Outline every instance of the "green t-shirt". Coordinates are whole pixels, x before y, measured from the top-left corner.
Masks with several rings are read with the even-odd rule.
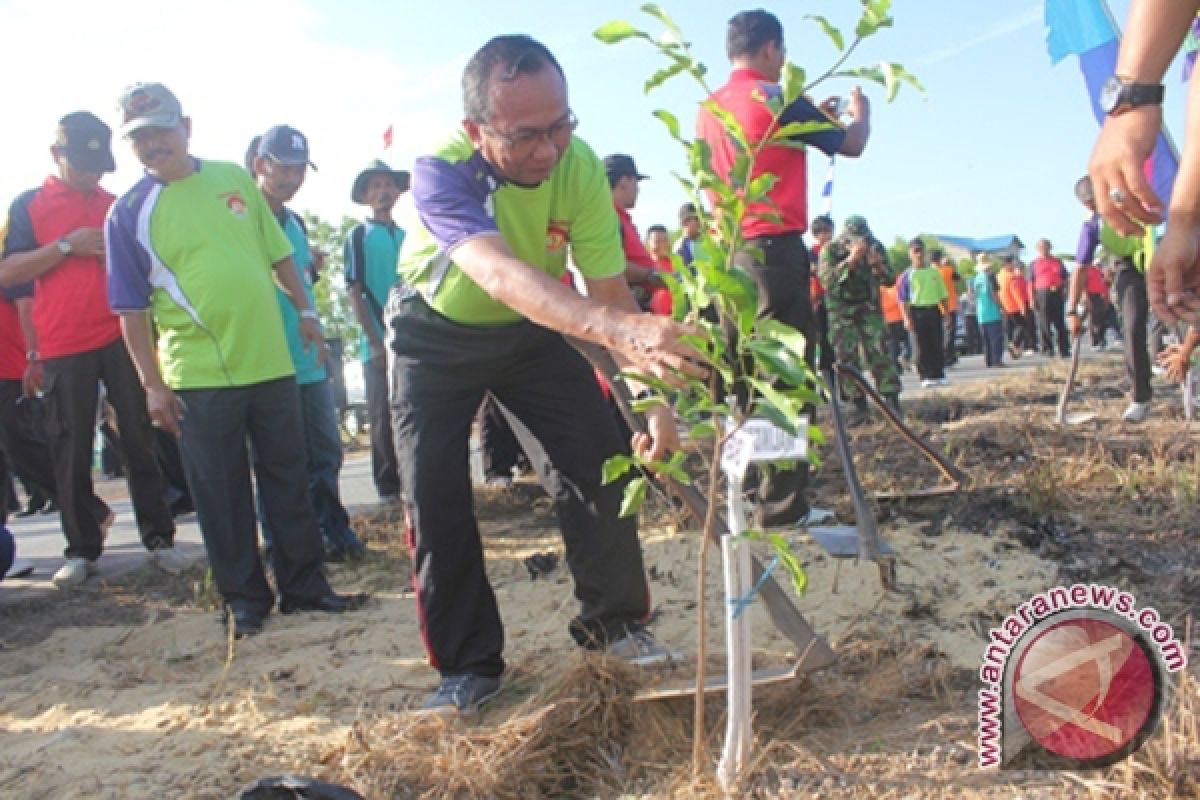
[[[909,292],[910,304],[915,307],[926,307],[935,306],[948,299],[945,281],[940,270],[929,265],[912,270],[909,277]]]
[[[106,226],[110,304],[115,312],[151,310],[159,335],[159,357],[164,379],[172,389],[208,389],[251,385],[294,375],[278,301],[272,265],[292,254],[292,247],[261,193],[243,167],[231,163],[204,161],[187,178],[167,184],[148,175],[113,205]]]
[[[606,278],[622,274],[625,268],[618,221],[602,163],[584,142],[574,136],[559,163],[544,182],[533,188],[505,183],[475,149],[465,134],[461,133],[435,155],[419,158],[413,172],[411,222],[405,220],[409,233],[401,257],[401,275],[406,284],[419,291],[435,310],[459,324],[486,326],[510,324],[522,318],[517,312],[492,298],[453,263],[453,249],[472,239],[499,234],[518,258],[556,278],[566,271],[568,248],[574,265],[585,277]]]

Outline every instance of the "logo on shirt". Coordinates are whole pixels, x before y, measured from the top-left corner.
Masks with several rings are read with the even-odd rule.
[[[228,209],[235,217],[244,218],[247,213],[247,205],[245,200],[238,191],[234,191],[219,195],[225,202]]]
[[[555,253],[559,253],[565,250],[569,236],[569,229],[567,221],[563,220],[550,220],[547,227],[546,242],[546,248],[548,252]]]

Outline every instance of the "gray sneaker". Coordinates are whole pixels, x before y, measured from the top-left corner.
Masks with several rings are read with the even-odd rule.
[[[53,584],[60,588],[64,588],[82,585],[91,577],[97,574],[97,568],[95,562],[84,558],[68,558],[62,567],[52,577]]]
[[[502,683],[501,678],[469,674],[449,675],[443,677],[438,689],[431,694],[417,711],[421,713],[451,714],[456,712],[462,714],[470,714],[499,693]]]
[[[622,659],[633,665],[644,667],[659,666],[682,660],[682,654],[671,650],[657,641],[650,633],[642,629],[629,633],[609,644],[608,654]]]

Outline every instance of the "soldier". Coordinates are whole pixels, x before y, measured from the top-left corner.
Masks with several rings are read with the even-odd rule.
[[[870,247],[874,239],[863,216],[854,215],[847,219],[842,234],[822,249],[819,265],[819,276],[825,288],[830,334],[837,361],[861,369],[860,349],[873,376],[878,390],[895,411],[899,412],[900,379],[886,345],[886,328],[880,306],[879,287],[893,285],[895,277],[881,248]],[[843,395],[855,405],[849,424],[860,424],[867,419],[866,399],[860,388],[850,382],[842,386]]]

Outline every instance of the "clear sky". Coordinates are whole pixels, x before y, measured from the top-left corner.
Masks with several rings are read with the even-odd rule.
[[[667,107],[690,127],[701,92],[682,78],[646,97],[641,84],[661,64],[644,43],[601,44],[590,35],[602,22],[621,17],[658,32],[662,28],[628,0],[599,3],[559,0],[380,3],[372,0],[179,0],[113,0],[109,2],[0,0],[0,74],[5,75],[6,124],[0,128],[0,199],[37,184],[52,167],[48,151],[57,118],[72,110],[89,109],[117,128],[116,99],[124,85],[137,81],[163,81],[176,92],[193,121],[193,154],[239,161],[251,136],[276,123],[288,122],[308,134],[318,172],[312,174],[293,205],[333,218],[360,213],[349,201],[350,182],[362,164],[380,155],[399,168],[443,139],[461,120],[460,75],[468,56],[493,34],[523,32],[543,40],[563,63],[581,135],[600,153],[627,152],[649,176],[634,216],[641,229],[658,221],[674,226],[682,195],[670,172],[684,169],[682,154],[650,111]],[[873,106],[872,139],[862,159],[839,159],[834,194],[834,217],[863,213],[883,240],[927,231],[972,237],[1016,233],[1030,248],[1039,237],[1049,236],[1059,250],[1072,250],[1082,215],[1070,189],[1084,169],[1097,129],[1074,57],[1052,67],[1045,50],[1042,1],[895,0],[896,25],[865,44],[849,63],[900,62],[922,80],[926,96],[905,88],[890,106],[877,86],[866,89]],[[761,5],[776,13],[784,23],[789,56],[815,75],[832,62],[836,52],[805,14],[822,14],[849,32],[859,5],[845,0],[739,4],[706,0],[663,0],[718,85],[729,71],[723,48],[725,21],[739,9]],[[134,183],[141,171],[125,141],[113,144],[119,169],[104,184],[118,194]],[[1167,125],[1181,137],[1184,89],[1176,64],[1167,77]],[[827,162],[818,154],[810,155],[810,207],[817,208]],[[817,89],[820,97],[849,91],[845,81]],[[395,125],[394,147],[382,152],[382,132]],[[1129,0],[1114,0],[1113,13],[1123,22]]]

